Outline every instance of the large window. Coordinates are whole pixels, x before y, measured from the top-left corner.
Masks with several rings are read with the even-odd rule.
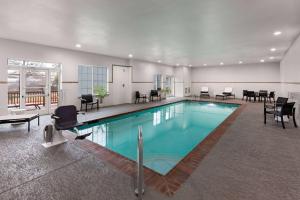
[[[79,80],[80,94],[93,94],[96,87],[104,87],[108,92],[108,71],[106,67],[90,66],[80,65],[78,68],[78,76]]]

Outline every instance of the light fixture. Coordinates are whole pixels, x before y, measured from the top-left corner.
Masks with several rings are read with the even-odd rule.
[[[191,63],[190,65],[189,63],[189,67],[192,67]]]
[[[77,48],[81,48],[81,44],[77,44],[75,45]]]
[[[276,50],[276,48],[271,48],[270,50],[271,52],[275,52]]]
[[[176,65],[177,66],[179,66],[178,62]]]
[[[243,64],[243,61],[239,61],[239,64]]]
[[[220,65],[224,65],[224,63],[222,62],[220,62]]]
[[[278,36],[282,34],[282,32],[280,31],[276,31],[272,34],[275,36]]]
[[[161,63],[161,60],[156,61],[159,63]]]
[[[129,54],[128,57],[131,58],[134,56],[131,54]]]
[[[263,59],[261,59],[260,62],[263,63],[266,61]]]
[[[203,66],[207,66],[207,64],[203,64]]]
[[[272,56],[268,58],[271,60],[274,60],[274,57]]]

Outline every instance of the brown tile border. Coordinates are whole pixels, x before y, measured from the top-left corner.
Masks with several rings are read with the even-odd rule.
[[[189,177],[198,166],[203,159],[210,151],[219,140],[226,131],[229,126],[233,123],[238,116],[246,106],[246,104],[242,102],[237,100],[231,101],[218,101],[216,102],[229,103],[235,103],[239,102],[241,105],[210,134],[201,142],[186,156],[167,174],[165,176],[161,175],[146,167],[144,167],[144,177],[146,185],[153,188],[158,191],[168,196],[172,196]],[[133,177],[137,176],[136,175],[136,162],[128,159],[106,148],[99,145],[88,140],[84,140],[75,143],[82,148],[93,154],[98,158],[102,160],[106,161],[114,166],[121,171]],[[72,133],[67,133],[64,135],[70,139],[74,139],[75,137]],[[203,100],[206,101],[211,101],[209,100]]]

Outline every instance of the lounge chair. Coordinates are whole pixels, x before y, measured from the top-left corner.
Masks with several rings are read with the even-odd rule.
[[[206,87],[201,87],[200,95],[200,99],[202,97],[210,98],[209,91],[208,87],[204,86]]]
[[[233,93],[233,89],[230,87],[225,87],[224,90],[223,95],[225,95],[227,97],[231,97],[235,98],[235,94]]]
[[[142,94],[138,91],[136,91],[135,96],[135,105],[137,102],[138,104],[141,98],[143,101],[144,102],[146,102],[147,98],[147,95],[146,94]]]
[[[10,115],[0,116],[0,124],[15,123],[27,122],[28,124],[28,133],[30,130],[30,122],[35,119],[39,120],[38,121],[38,126],[40,123],[39,114],[24,114],[20,115]]]
[[[98,110],[99,108],[99,101],[98,99],[94,99],[92,94],[87,94],[85,95],[81,95],[80,99],[81,101],[81,106],[80,110],[82,110],[82,107],[85,103],[85,111],[87,112],[88,105],[92,106],[91,107],[91,109],[93,109],[93,105],[97,104],[96,105]]]
[[[287,98],[278,97],[278,98],[274,106],[275,107],[270,107],[270,105],[267,105],[265,100],[264,102],[264,124],[266,124],[266,115],[269,114],[274,115],[272,116],[276,117],[276,121],[278,122],[278,117],[280,117],[280,119],[283,129],[285,129],[285,125],[283,117],[286,116],[289,118],[290,116],[294,116],[293,117],[294,126],[297,127],[297,125],[295,117],[295,107],[294,109],[295,102],[291,102],[287,103]]]

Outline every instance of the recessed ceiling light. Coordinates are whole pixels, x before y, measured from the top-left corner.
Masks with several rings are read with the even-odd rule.
[[[264,63],[266,61],[263,59],[261,59],[260,62]]]
[[[271,48],[270,51],[275,52],[276,50],[276,48]]]
[[[243,64],[243,61],[239,61],[239,64]]]
[[[81,48],[81,44],[77,44],[75,45],[77,48]]]
[[[179,66],[178,62],[176,65],[177,66]]]
[[[161,63],[161,60],[156,61],[159,63]]]
[[[189,66],[190,67],[192,67],[191,63]]]
[[[276,31],[272,34],[275,36],[278,36],[282,34],[282,32],[280,31]]]
[[[224,63],[222,62],[220,62],[220,65],[224,65]]]
[[[131,54],[129,54],[128,57],[131,58],[134,56]]]
[[[272,56],[268,58],[271,60],[276,59]]]
[[[203,66],[207,66],[207,64],[203,64]]]

